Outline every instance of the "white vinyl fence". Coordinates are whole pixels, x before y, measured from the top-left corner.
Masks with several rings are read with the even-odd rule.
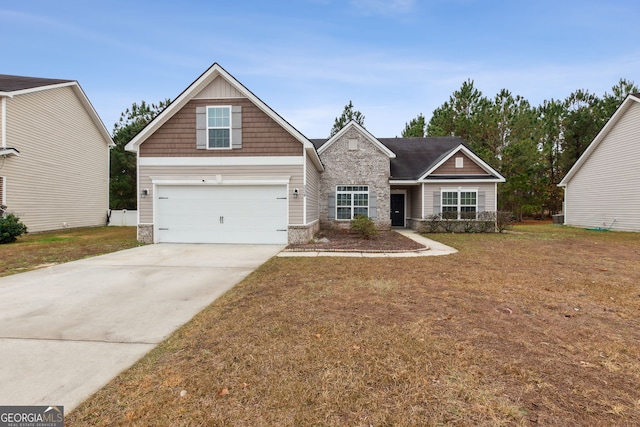
[[[111,214],[110,219],[109,226],[137,226],[137,210],[128,210],[124,209],[122,210],[110,210]]]

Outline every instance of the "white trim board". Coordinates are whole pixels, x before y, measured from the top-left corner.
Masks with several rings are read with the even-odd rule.
[[[284,166],[296,166],[304,164],[304,156],[246,156],[226,156],[222,157],[138,157],[138,166]]]

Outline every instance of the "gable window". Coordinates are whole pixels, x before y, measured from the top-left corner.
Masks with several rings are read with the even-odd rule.
[[[369,216],[369,186],[345,185],[342,186],[337,186],[336,197],[336,219],[341,220],[350,220],[359,215]]]
[[[231,148],[231,106],[211,106],[207,108],[207,149],[226,149]]]
[[[478,194],[477,190],[462,189],[452,190],[447,189],[441,192],[441,212],[444,218],[449,219],[475,219],[478,208]]]

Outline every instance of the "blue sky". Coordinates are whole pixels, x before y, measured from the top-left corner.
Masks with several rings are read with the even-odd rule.
[[[309,138],[327,137],[334,122],[350,99],[365,116],[365,127],[378,137],[399,136],[407,121],[422,113],[426,118],[469,78],[488,98],[505,88],[537,105],[550,98],[563,99],[576,89],[585,89],[601,97],[623,77],[640,85],[640,34],[637,30],[640,3],[636,0],[581,1],[397,0],[195,1],[152,1],[0,0],[0,73],[78,80],[110,132],[121,113],[134,102],[153,102],[175,97],[216,61],[254,93]]]

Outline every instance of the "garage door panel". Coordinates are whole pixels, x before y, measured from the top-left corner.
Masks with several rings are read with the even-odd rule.
[[[268,243],[287,244],[287,214],[286,185],[278,186],[159,186],[156,190],[156,230],[158,242],[229,243]]]

